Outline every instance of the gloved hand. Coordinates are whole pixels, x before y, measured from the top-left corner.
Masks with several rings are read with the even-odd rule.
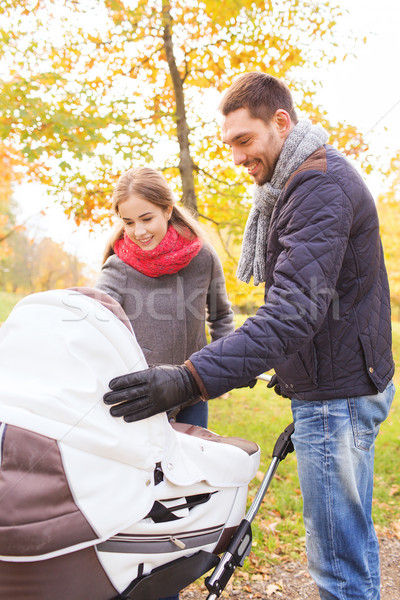
[[[275,373],[271,378],[267,385],[268,388],[274,388],[275,393],[283,397],[284,398],[289,398],[289,396],[285,395],[282,391],[281,386],[278,381],[277,375]]]
[[[112,391],[105,394],[103,398],[106,405],[113,405],[110,410],[111,415],[115,417],[123,417],[126,422],[132,422],[147,418],[156,414],[192,403],[196,398],[200,399],[200,390],[189,369],[184,365],[163,365],[152,367],[142,371],[121,376],[113,379],[109,385]]]
[[[243,385],[242,386],[238,386],[237,389],[242,388],[248,387],[252,389],[256,384],[257,382],[257,378],[254,378],[250,380],[250,381]]]

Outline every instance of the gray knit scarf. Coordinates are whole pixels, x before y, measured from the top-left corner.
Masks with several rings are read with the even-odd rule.
[[[265,281],[266,261],[266,249],[268,230],[272,212],[276,202],[285,184],[293,172],[316,150],[325,144],[328,138],[327,132],[319,125],[313,125],[307,120],[301,120],[294,128],[285,141],[270,181],[262,186],[255,185],[253,195],[253,205],[250,211],[244,232],[241,253],[236,275],[242,281],[249,283],[252,275],[255,285]]]

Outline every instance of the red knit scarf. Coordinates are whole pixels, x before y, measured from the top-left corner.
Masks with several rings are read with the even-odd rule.
[[[145,251],[136,244],[124,232],[124,238],[116,241],[114,245],[114,251],[119,258],[139,272],[151,277],[175,273],[189,264],[192,259],[197,255],[203,244],[202,240],[196,236],[190,240],[185,238],[176,231],[172,225],[169,225],[167,233],[157,247],[152,250]]]

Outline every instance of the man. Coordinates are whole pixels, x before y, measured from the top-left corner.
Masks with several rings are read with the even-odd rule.
[[[387,416],[394,394],[389,290],[379,233],[378,219],[374,202],[361,177],[340,153],[326,143],[327,136],[322,128],[297,119],[289,89],[284,83],[269,75],[253,72],[240,76],[227,91],[221,102],[223,141],[231,147],[235,164],[244,166],[255,181],[254,202],[245,231],[237,276],[246,281],[265,282],[265,304],[236,331],[196,352],[183,366],[162,366],[118,378],[110,383],[112,391],[104,397],[114,416],[124,416],[126,421],[137,420],[189,401],[200,394],[205,399],[214,398],[233,388],[245,385],[261,372],[275,368],[277,391],[291,399],[295,430],[293,437],[304,504],[304,517],[309,568],[323,600],[379,600],[379,548],[371,517],[374,443],[380,424]]]

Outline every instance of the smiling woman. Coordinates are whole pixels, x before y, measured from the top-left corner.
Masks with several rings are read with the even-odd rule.
[[[172,205],[165,208],[155,205],[136,194],[132,194],[129,198],[119,204],[118,209],[119,215],[124,224],[124,229],[129,239],[142,248],[146,250],[153,250],[160,243],[167,233],[169,221],[172,213]]]
[[[203,243],[203,233],[199,226],[189,213],[177,205],[171,190],[163,176],[157,170],[146,168],[134,168],[122,175],[118,182],[113,195],[113,210],[120,219],[120,223],[106,248],[105,259],[114,254],[138,271],[148,276],[153,277],[175,273],[188,264],[193,257],[200,251]]]
[[[205,327],[207,322],[212,341],[219,338],[234,330],[233,315],[227,296],[221,263],[213,247],[206,242],[198,224],[189,213],[177,205],[167,182],[161,173],[153,169],[143,167],[130,170],[123,174],[117,184],[113,196],[113,210],[121,221],[106,248],[105,259],[96,287],[109,294],[121,304],[128,315],[137,338],[149,364],[181,364],[191,353],[207,344]],[[207,426],[207,404],[202,402],[181,411],[177,419],[197,425]]]

